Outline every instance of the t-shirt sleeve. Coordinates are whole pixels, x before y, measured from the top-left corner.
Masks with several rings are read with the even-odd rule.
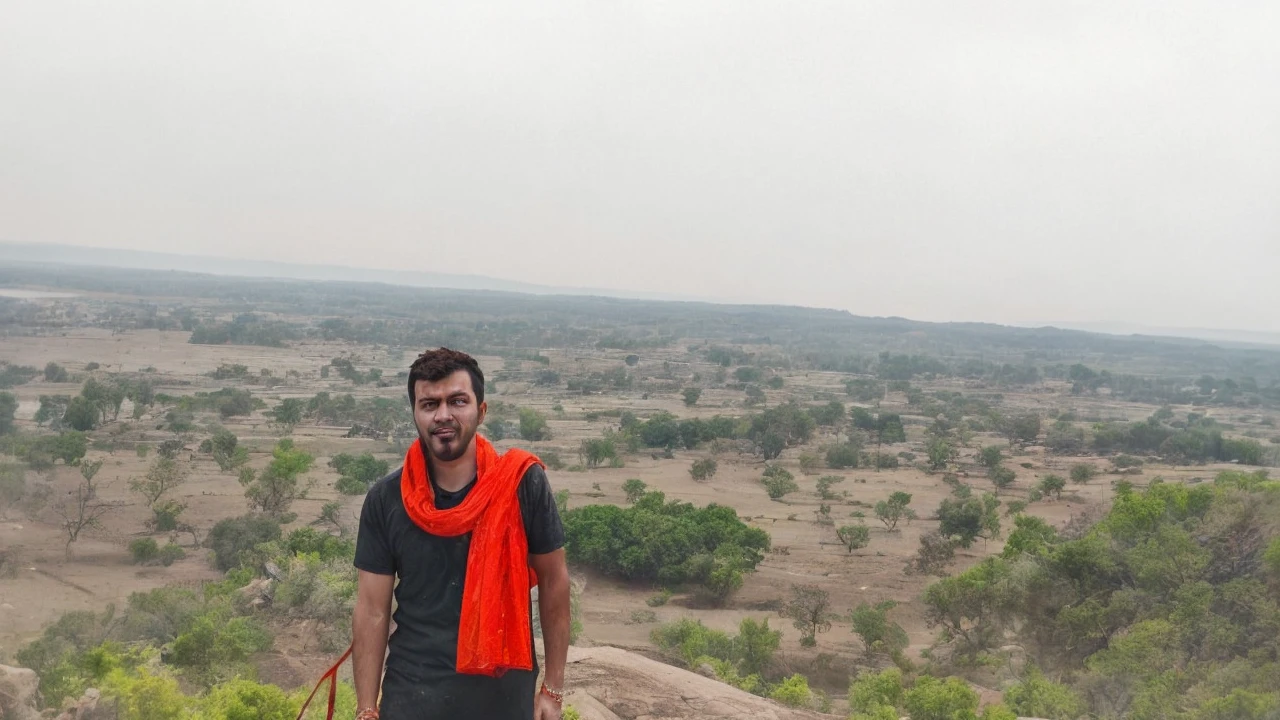
[[[385,575],[395,575],[394,557],[391,551],[387,526],[388,521],[383,500],[386,482],[379,482],[374,485],[367,494],[361,512],[356,543],[354,566],[358,569],[373,573]]]
[[[518,488],[518,494],[530,554],[547,554],[563,547],[565,543],[565,533],[554,497],[545,471],[539,465],[535,465],[527,471]]]

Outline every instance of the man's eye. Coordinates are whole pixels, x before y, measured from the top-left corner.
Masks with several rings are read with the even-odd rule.
[[[466,404],[466,400],[461,398],[460,398],[453,400],[453,404],[457,406],[461,406]]]

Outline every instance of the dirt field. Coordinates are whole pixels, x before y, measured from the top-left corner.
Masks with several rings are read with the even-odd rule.
[[[784,631],[782,653],[799,658],[832,652],[855,663],[864,652],[846,622],[837,621],[812,650],[799,647],[799,633],[768,609],[787,597],[791,583],[816,584],[830,592],[834,611],[844,613],[859,603],[893,599],[900,604],[892,616],[908,630],[914,652],[929,646],[934,633],[924,625],[918,597],[930,579],[902,573],[922,534],[938,526],[929,517],[950,489],[939,476],[913,469],[800,472],[797,449],[789,449],[779,461],[794,473],[802,491],[771,501],[759,481],[764,463],[754,456],[730,451],[716,456],[720,469],[709,482],[694,482],[687,472],[692,461],[711,453],[681,451],[666,459],[648,451],[626,457],[625,467],[551,472],[553,487],[571,491],[570,504],[623,503],[622,482],[636,477],[673,499],[728,505],[771,534],[774,550],[724,610],[689,609],[681,596],[654,610],[659,623],[689,614],[718,629],[733,630],[743,616],[767,617]],[[127,542],[144,535],[148,510],[127,481],[144,474],[152,456],[142,457],[134,447],[155,445],[172,434],[157,429],[163,410],[131,420],[127,402],[118,419],[99,432],[87,458],[106,460],[98,478],[101,498],[122,505],[65,553],[66,537],[46,510],[30,518],[17,508],[0,508],[0,550],[17,559],[15,575],[0,579],[0,660],[7,659],[47,623],[70,610],[101,610],[110,604],[122,605],[130,593],[173,583],[197,583],[219,577],[190,535],[173,535],[187,550],[186,558],[167,568],[130,565]],[[380,367],[388,378],[406,369],[412,354],[395,349],[315,342],[284,348],[188,344],[186,332],[77,330],[44,337],[8,337],[0,348],[0,360],[40,368],[52,360],[79,374],[89,360],[110,371],[151,373],[158,392],[180,395],[229,386],[206,375],[224,363],[247,364],[252,375],[267,367],[277,378],[296,370],[298,379],[269,388],[246,386],[270,407],[283,397],[309,397],[322,390],[401,398],[404,390],[397,384],[378,389],[320,377],[320,368],[339,355],[358,355],[362,367]],[[579,442],[617,424],[617,416],[588,420],[588,414],[628,409],[642,416],[663,409],[684,417],[743,413],[741,391],[706,389],[695,408],[686,408],[675,393],[647,396],[640,390],[585,396],[499,380],[490,401],[540,409],[550,417],[554,441],[522,444],[537,452],[555,450],[574,465]],[[647,649],[652,623],[632,623],[632,611],[651,609],[644,603],[657,589],[625,585],[588,575],[583,600],[583,642]],[[291,431],[296,443],[316,456],[311,495],[294,505],[300,527],[316,517],[325,502],[339,500],[348,528],[352,530],[363,498],[338,495],[331,486],[337,475],[325,465],[335,453],[371,451],[398,465],[388,442],[344,438],[345,428],[321,428],[304,423]],[[197,439],[181,457],[190,468],[190,479],[176,491],[189,521],[203,529],[248,509],[239,483],[196,450]],[[1149,416],[1153,407],[1065,396],[1065,388],[1048,385],[1032,394],[1004,394],[1004,405],[1029,409],[1072,408],[1082,415],[1134,419]],[[832,527],[816,524],[818,476],[840,474],[849,497],[831,510],[837,526],[856,522],[850,514],[863,511],[873,534],[870,545],[849,555],[837,541]],[[1112,476],[1101,475],[1087,486],[1071,486],[1061,501],[1037,501],[1027,510],[1061,527],[1076,513],[1101,510],[1109,501]],[[839,373],[787,373],[783,390],[768,390],[769,405],[786,399],[847,401]],[[1049,471],[1064,474],[1076,459],[1048,456],[1034,446],[1009,459],[1020,477],[1004,498],[1025,498],[1027,490]],[[260,413],[224,422],[252,450],[250,465],[262,468],[282,431]],[[552,368],[566,374],[618,366],[623,354],[586,349],[580,351],[548,350]],[[890,533],[875,520],[870,508],[896,490],[910,492],[920,519]],[[41,395],[77,393],[78,382],[51,384],[39,379],[13,389],[19,400],[18,425],[28,432]],[[1211,479],[1219,467],[1175,468],[1146,465],[1143,474],[1128,478],[1140,484],[1157,475],[1176,480]],[[56,500],[79,482],[78,470],[59,464],[44,476],[28,473],[28,483],[48,483]],[[310,651],[293,656],[297,671],[278,669],[278,682],[300,681],[323,657]],[[665,362],[689,362],[683,350],[648,354],[635,371],[659,374]],[[1002,542],[980,542],[961,554],[953,572],[1001,550]],[[278,638],[281,657],[308,643],[305,628]],[[918,448],[923,427],[908,424],[909,443],[885,448],[886,453]],[[992,435],[977,435],[961,459],[968,463],[978,446],[1006,442]],[[890,395],[883,410],[906,412],[905,398]],[[501,358],[481,358],[489,374],[500,375]],[[972,390],[948,380],[925,389]],[[817,436],[808,450],[836,440],[831,433]],[[968,480],[977,489],[990,489],[986,480],[976,474]],[[692,369],[709,376],[716,368],[706,364]],[[1079,459],[1105,467],[1098,458]]]

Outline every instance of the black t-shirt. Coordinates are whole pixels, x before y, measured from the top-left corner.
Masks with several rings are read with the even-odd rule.
[[[430,535],[414,524],[405,511],[401,493],[401,470],[397,470],[371,487],[362,509],[354,563],[359,570],[398,577],[395,593],[397,604],[382,688],[381,720],[438,720],[461,718],[484,720],[527,720],[532,717],[538,665],[531,671],[510,670],[498,678],[456,673],[458,632],[470,536],[446,537]],[[527,471],[517,489],[530,554],[551,553],[564,545],[564,531],[545,472],[537,464]],[[437,509],[448,509],[459,505],[474,486],[474,481],[455,493],[444,492],[432,480]]]

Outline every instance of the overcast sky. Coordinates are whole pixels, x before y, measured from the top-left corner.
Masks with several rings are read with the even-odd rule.
[[[658,291],[727,300],[793,303],[928,320],[1103,321],[1280,331],[1280,2],[1253,2],[906,2],[899,0],[816,2],[338,2],[253,0],[243,2],[0,0],[0,239],[487,275],[547,284]]]

